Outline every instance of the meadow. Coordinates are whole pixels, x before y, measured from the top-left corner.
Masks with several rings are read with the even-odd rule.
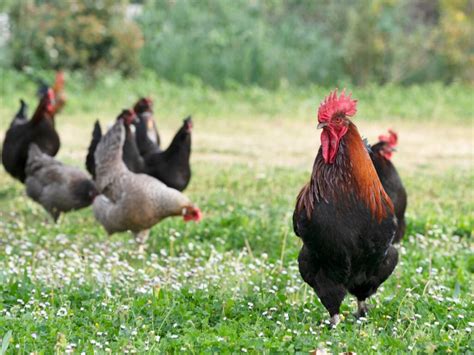
[[[204,212],[204,220],[196,225],[169,218],[153,228],[146,253],[140,256],[131,234],[121,233],[109,237],[87,209],[65,215],[55,225],[41,207],[27,198],[22,185],[0,170],[0,352],[15,353],[178,353],[244,352],[255,353],[293,352],[306,353],[320,348],[332,353],[467,353],[473,351],[474,307],[474,261],[472,237],[474,224],[473,120],[472,87],[456,84],[446,87],[439,84],[405,87],[396,86],[352,88],[354,97],[359,99],[359,110],[354,122],[371,143],[390,127],[399,132],[399,146],[394,161],[408,191],[407,232],[399,248],[400,260],[394,273],[369,302],[372,308],[367,318],[354,319],[355,300],[348,296],[342,306],[344,321],[335,329],[328,328],[327,313],[311,289],[300,279],[296,259],[301,243],[292,231],[291,218],[297,193],[308,178],[320,143],[316,123],[317,106],[331,87],[282,88],[272,91],[251,87],[216,91],[195,80],[182,87],[160,81],[151,73],[144,73],[141,79],[125,80],[113,75],[91,87],[73,75],[67,78],[68,105],[55,121],[63,142],[57,158],[83,168],[93,123],[98,117],[103,124],[112,121],[121,108],[131,105],[139,95],[150,94],[155,100],[155,119],[166,146],[183,118],[191,112],[194,120],[192,164],[193,176],[187,193]],[[35,110],[34,85],[25,77],[3,71],[0,113],[0,137],[17,109],[20,96],[25,98]]]

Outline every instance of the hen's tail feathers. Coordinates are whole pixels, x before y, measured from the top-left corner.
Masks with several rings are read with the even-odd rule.
[[[94,155],[102,136],[102,132],[100,124],[98,120],[97,120],[94,125],[91,142],[89,146],[88,151],[86,158],[86,168],[91,175],[95,178],[95,159]]]
[[[123,126],[123,122],[120,118],[116,122],[101,139],[94,154],[95,162],[95,169],[97,184],[100,192],[109,184],[111,179],[118,175],[126,169],[122,159],[123,153],[122,151],[125,138],[125,130]]]

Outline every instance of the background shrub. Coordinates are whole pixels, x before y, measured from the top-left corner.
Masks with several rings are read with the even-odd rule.
[[[38,68],[64,68],[72,70],[82,69],[94,76],[103,69],[118,70],[125,74],[131,74],[140,68],[139,51],[143,44],[142,34],[138,26],[133,22],[125,20],[124,14],[125,4],[112,0],[96,0],[72,1],[50,0],[47,1],[19,1],[11,7],[10,15],[12,27],[12,34],[10,45],[12,65],[19,70],[27,66]]]
[[[29,66],[42,69],[63,68],[86,71],[95,74],[103,69],[117,70],[126,74],[133,74],[142,66],[155,71],[159,77],[180,84],[199,81],[217,88],[226,88],[236,85],[256,85],[268,88],[284,87],[288,85],[305,86],[309,84],[330,85],[385,83],[408,84],[436,81],[447,83],[458,81],[472,82],[474,78],[474,1],[470,0],[256,0],[134,0],[142,6],[141,14],[126,21],[125,11],[129,5],[127,1],[102,0],[98,1],[86,0],[63,1],[59,0],[22,0],[18,2],[7,0],[3,6],[10,14],[12,34],[8,47],[12,65],[19,69]]]

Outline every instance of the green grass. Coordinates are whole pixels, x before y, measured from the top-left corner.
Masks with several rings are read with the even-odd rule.
[[[347,297],[342,307],[345,320],[333,331],[326,325],[327,313],[311,289],[301,281],[296,261],[301,242],[292,233],[291,218],[296,194],[308,178],[314,152],[301,149],[307,163],[301,164],[291,161],[285,166],[258,160],[260,146],[239,146],[240,140],[255,133],[255,124],[268,118],[268,112],[247,102],[243,95],[253,96],[251,89],[229,100],[233,119],[242,114],[237,134],[228,137],[232,144],[224,153],[220,142],[207,137],[211,129],[228,134],[226,130],[209,118],[197,119],[192,181],[186,193],[204,210],[202,223],[184,223],[179,219],[168,219],[153,228],[146,253],[141,257],[130,234],[122,233],[108,237],[87,209],[65,215],[57,226],[52,223],[41,207],[26,197],[22,186],[0,171],[0,341],[8,331],[12,331],[7,351],[19,354],[65,352],[74,349],[74,353],[175,352],[308,352],[318,348],[337,353],[348,351],[363,353],[449,352],[466,353],[473,350],[474,302],[472,232],[474,225],[473,173],[471,160],[448,151],[442,158],[410,164],[404,163],[410,156],[403,149],[420,146],[402,135],[397,163],[409,194],[408,225],[406,236],[400,248],[400,261],[395,272],[370,301],[372,308],[366,320],[356,321],[351,314],[355,309],[355,299]],[[78,101],[79,93],[70,93],[71,103],[59,120],[88,132],[93,118],[81,119],[91,114]],[[264,92],[264,97],[277,103],[276,116],[284,128],[269,125],[270,135],[302,123],[303,113],[296,113],[299,123],[279,101],[281,93]],[[60,158],[78,165],[83,164],[70,148],[87,144],[88,137],[76,137],[64,142]],[[103,118],[112,110],[113,103],[126,98],[126,89],[116,99],[107,95],[102,108],[100,98],[94,97],[90,103]],[[407,93],[396,88],[382,88],[372,101],[390,107],[390,97],[403,97]],[[186,100],[188,93],[209,96],[196,88],[179,90],[184,107],[194,107],[193,99]],[[420,123],[409,123],[408,127],[423,138],[429,117],[424,115]],[[218,122],[226,119],[226,113],[206,102],[200,114],[208,109]],[[157,105],[161,115],[172,111],[173,98],[157,96],[166,106]],[[447,123],[438,120],[439,132],[447,133],[456,117],[450,115]],[[313,97],[319,90],[306,94],[312,120],[317,102]],[[241,155],[242,148],[252,150],[245,163],[231,159]],[[230,93],[214,93],[220,108]],[[471,133],[467,131],[457,141],[470,144]],[[370,88],[355,91],[357,97],[369,97]],[[411,118],[409,112],[399,116],[399,123]],[[374,125],[384,130],[388,123],[375,121]],[[208,158],[209,150],[223,161]],[[459,112],[473,112],[466,104]],[[453,106],[447,105],[441,111],[452,112]],[[419,107],[406,108],[422,115]],[[421,88],[419,93],[420,97],[429,97]],[[8,103],[4,112],[16,105]],[[435,85],[427,89],[443,90]]]
[[[283,88],[273,91],[255,87],[236,86],[226,91],[218,91],[197,80],[190,81],[183,87],[161,80],[152,72],[144,72],[136,79],[124,79],[117,74],[111,74],[96,82],[87,82],[81,74],[75,73],[66,75],[66,87],[68,98],[68,104],[65,108],[64,115],[81,115],[81,120],[110,119],[117,116],[121,108],[133,105],[139,95],[151,95],[155,100],[155,111],[158,117],[184,117],[191,113],[200,120],[211,119],[241,119],[245,117],[259,116],[269,118],[301,119],[314,118],[320,101],[335,87],[312,86],[304,88]],[[460,84],[446,86],[436,83],[417,86],[404,87],[394,86],[369,86],[362,88],[355,88],[350,85],[344,86],[359,100],[358,109],[358,117],[372,121],[384,120],[388,124],[394,120],[440,122],[469,123],[474,115],[474,105],[472,101],[472,86]],[[36,86],[26,74],[0,69],[1,80],[0,85],[1,102],[0,111],[0,131],[6,129],[10,119],[19,107],[19,97],[23,97],[30,105],[30,113],[34,111],[37,100],[35,96]],[[55,74],[48,72],[36,73],[52,82]]]

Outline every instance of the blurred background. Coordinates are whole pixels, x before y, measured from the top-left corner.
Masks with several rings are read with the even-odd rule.
[[[2,67],[22,71],[30,69],[60,69],[82,72],[88,79],[97,78],[112,72],[127,76],[136,76],[149,70],[161,78],[181,85],[195,80],[216,88],[228,88],[237,85],[256,85],[266,88],[315,84],[325,85],[346,84],[360,85],[393,83],[407,85],[436,81],[448,84],[458,81],[472,82],[474,75],[473,32],[474,4],[472,0],[359,0],[355,1],[303,0],[202,0],[198,1],[176,0],[137,1],[91,0],[4,0],[0,6],[0,61]]]

